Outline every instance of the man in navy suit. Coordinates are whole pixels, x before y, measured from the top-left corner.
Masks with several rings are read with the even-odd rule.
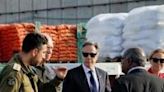
[[[88,41],[89,42],[85,42],[82,49],[83,59],[83,64],[73,69],[69,70],[67,74],[63,84],[63,88],[62,92],[111,92],[111,89],[108,75],[106,74],[108,73],[96,67],[95,66],[95,65],[97,61],[98,55],[99,55],[98,48],[97,44],[93,43]]]
[[[116,81],[113,90],[112,88],[112,92],[164,92],[164,80],[157,78],[157,77],[150,74],[145,70],[144,66],[146,61],[146,57],[143,50],[140,48],[131,48],[126,51],[125,52],[122,58],[122,70],[126,75],[121,77]]]

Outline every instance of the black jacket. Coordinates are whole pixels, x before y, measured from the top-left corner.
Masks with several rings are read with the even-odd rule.
[[[164,80],[161,79],[148,73],[146,70],[142,69],[136,69],[132,71],[126,75],[119,78],[116,82],[113,89],[112,88],[112,92],[164,92]]]

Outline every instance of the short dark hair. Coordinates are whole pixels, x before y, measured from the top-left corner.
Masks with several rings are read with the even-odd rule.
[[[123,56],[124,57],[128,58],[129,59],[134,63],[135,63],[139,66],[145,66],[146,60],[145,51],[144,53],[143,49],[139,48],[130,48],[126,50]]]
[[[28,33],[24,39],[23,42],[22,47],[22,51],[26,53],[27,53],[32,50],[36,48],[40,49],[41,46],[47,44],[48,41],[47,38],[40,33],[32,32],[33,33]]]
[[[84,42],[84,43],[82,47],[84,48],[86,46],[90,45],[95,46],[96,49],[99,49],[98,44],[94,42],[88,41]]]

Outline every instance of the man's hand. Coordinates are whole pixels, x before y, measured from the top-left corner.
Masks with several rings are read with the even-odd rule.
[[[52,68],[56,74],[57,77],[61,79],[64,79],[66,76],[68,69],[65,67],[56,67],[58,68],[53,69],[55,68]]]

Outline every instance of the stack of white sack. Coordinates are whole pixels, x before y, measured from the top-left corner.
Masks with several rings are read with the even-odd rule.
[[[113,58],[120,55],[122,51],[122,49],[121,45],[123,40],[122,39],[122,31],[124,26],[124,22],[125,18],[129,15],[126,13],[115,13],[113,14],[100,14],[92,18],[87,22],[86,26],[87,30],[87,35],[86,33],[87,40],[95,42],[97,42],[100,47],[99,52],[100,50],[99,60],[100,58],[102,59],[108,57]]]
[[[123,31],[123,37],[124,41],[122,45],[122,46],[124,49],[123,53],[127,48],[134,47],[140,47],[144,49],[146,53],[146,55],[149,55],[152,50],[159,48],[164,48],[164,6],[145,6],[147,7],[142,7],[131,10],[128,17],[127,18],[125,22],[125,25]]]

